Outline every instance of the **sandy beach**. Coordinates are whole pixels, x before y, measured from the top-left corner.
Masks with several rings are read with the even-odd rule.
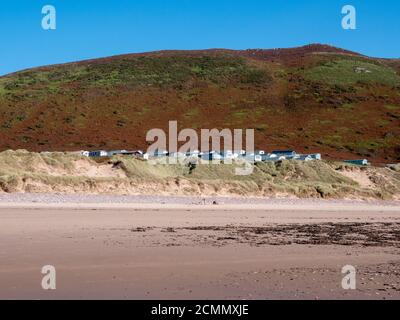
[[[135,197],[15,194],[1,194],[0,202],[0,299],[238,299],[400,299],[400,206],[398,202],[372,202],[281,199],[248,199],[177,197]],[[43,290],[41,268],[45,265],[53,265],[57,272],[57,290]],[[356,269],[357,290],[344,290],[341,285],[344,265],[353,265]]]

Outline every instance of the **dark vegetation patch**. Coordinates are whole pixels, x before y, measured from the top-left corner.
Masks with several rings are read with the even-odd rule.
[[[332,223],[310,224],[291,224],[264,226],[256,227],[234,226],[216,227],[212,226],[208,227],[207,226],[187,228],[183,228],[184,230],[199,231],[212,231],[217,233],[214,238],[222,242],[219,244],[226,244],[232,241],[243,243],[249,243],[255,245],[282,245],[297,244],[320,245],[344,245],[348,246],[352,245],[363,246],[392,247],[400,248],[400,223],[355,223]]]

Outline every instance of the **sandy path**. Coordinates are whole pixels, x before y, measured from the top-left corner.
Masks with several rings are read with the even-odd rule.
[[[26,204],[2,204],[0,211],[0,298],[50,298],[63,299],[67,298],[190,299],[212,299],[325,298],[400,299],[400,213],[397,206],[370,206],[342,209],[340,203],[310,210],[301,206],[283,207],[255,207],[204,206],[166,207],[162,205],[147,206],[130,204],[129,208],[120,205],[92,205],[82,209],[82,204],[58,204],[52,208],[38,203],[35,209]],[[348,291],[341,289],[341,267],[349,263],[357,268],[357,290]],[[57,268],[57,289],[53,291],[41,290],[41,266],[49,264]]]

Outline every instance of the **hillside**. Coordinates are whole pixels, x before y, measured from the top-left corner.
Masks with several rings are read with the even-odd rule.
[[[180,128],[255,128],[256,147],[268,150],[279,148],[292,148],[300,152],[319,152],[329,159],[366,158],[377,164],[400,162],[400,60],[369,58],[356,53],[324,45],[310,45],[301,48],[285,49],[236,51],[219,49],[198,51],[168,51],[140,54],[133,54],[30,69],[0,77],[0,150],[24,148],[31,151],[97,149],[146,149],[145,134],[151,128],[167,128],[168,120],[177,120]]]

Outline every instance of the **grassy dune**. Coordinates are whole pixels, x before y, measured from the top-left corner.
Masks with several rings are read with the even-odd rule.
[[[250,196],[263,197],[267,196],[276,197],[376,199],[400,199],[400,173],[397,169],[377,168],[373,167],[363,168],[333,162],[317,161],[306,162],[294,161],[286,161],[274,163],[256,163],[252,175],[242,176],[235,175],[235,170],[240,164],[236,163],[220,165],[203,163],[195,166],[187,164],[165,165],[161,164],[153,165],[148,162],[128,157],[115,157],[97,162],[73,153],[51,153],[45,154],[33,153],[22,150],[14,151],[9,150],[0,153],[0,192],[46,192],[120,194],[205,195]]]

